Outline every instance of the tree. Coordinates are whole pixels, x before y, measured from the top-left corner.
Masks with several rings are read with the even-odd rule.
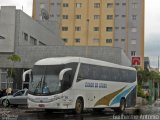
[[[16,62],[20,62],[21,61],[21,57],[18,55],[14,54],[10,56],[9,55],[8,60],[12,62],[12,67],[8,69],[8,73],[9,83],[9,87],[12,87],[10,85],[11,79],[14,79],[15,75],[15,70],[14,66]]]

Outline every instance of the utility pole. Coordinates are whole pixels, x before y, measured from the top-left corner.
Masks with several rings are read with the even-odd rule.
[[[158,57],[158,73],[159,71],[159,55]]]
[[[89,19],[87,19],[87,35],[86,48],[86,57],[88,57],[88,50],[89,38]]]

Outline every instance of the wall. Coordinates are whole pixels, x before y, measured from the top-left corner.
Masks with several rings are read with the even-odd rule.
[[[119,64],[121,64],[126,66],[130,66],[131,65],[129,60],[124,53],[120,48],[104,47],[88,47],[88,49],[87,51],[87,47],[82,47],[78,46],[73,47],[69,46],[32,46],[18,46],[16,49],[16,54],[20,55],[22,59],[23,60],[19,63],[17,63],[14,65],[18,68],[31,68],[33,65],[37,60],[49,57],[53,57],[70,56],[77,56],[86,57],[102,60]],[[9,55],[0,55],[0,61],[3,61],[1,62],[0,63],[0,67],[7,67],[11,66],[11,63],[7,60],[7,56]],[[86,50],[87,52],[87,57],[86,55]]]
[[[64,45],[63,41],[60,40],[56,34],[55,32],[55,34],[48,29],[32,19],[26,14],[25,13],[21,11],[17,11],[16,14],[17,19],[16,23],[16,28],[19,29],[16,34],[20,34],[16,37],[19,37],[18,45],[30,45],[29,42],[29,41],[26,43],[24,43],[25,39],[24,41],[23,34],[24,32],[28,34],[30,38],[30,36],[31,36],[44,43],[47,45]],[[18,22],[18,18],[19,16],[19,20]]]
[[[2,53],[6,53],[10,52],[8,53],[14,52],[14,47],[15,31],[15,9],[17,8],[13,7],[3,7],[2,5],[0,12],[1,10],[0,15],[0,36],[3,36],[4,38],[5,39],[0,39],[0,52]]]

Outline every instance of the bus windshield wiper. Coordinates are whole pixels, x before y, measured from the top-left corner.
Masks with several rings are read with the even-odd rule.
[[[38,83],[34,91],[34,95],[35,94],[38,87],[41,88],[42,86],[42,82],[44,75],[42,75],[41,79]]]

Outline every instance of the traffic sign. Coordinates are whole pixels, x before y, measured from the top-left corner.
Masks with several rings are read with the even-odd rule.
[[[135,56],[133,57],[132,58],[132,65],[137,66],[139,66],[141,64],[141,60],[140,57]]]

